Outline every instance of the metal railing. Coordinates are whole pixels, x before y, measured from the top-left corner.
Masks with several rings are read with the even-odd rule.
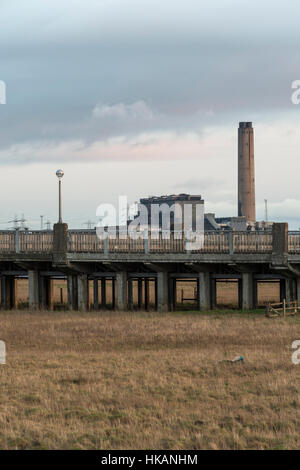
[[[300,254],[300,232],[289,232],[288,237],[288,252],[291,254]]]
[[[129,238],[113,237],[109,235],[106,240],[99,239],[94,230],[68,230],[68,252],[75,253],[186,253],[188,238],[183,234],[180,239],[177,234],[171,234],[170,238],[164,238],[161,233],[157,236],[148,233],[148,237],[135,240]],[[211,231],[205,232],[203,246],[199,249],[191,251],[195,253],[208,253],[225,254],[242,253],[247,254],[272,253],[272,232],[253,232]],[[0,253],[51,253],[53,249],[53,231],[21,231],[8,230],[0,232]],[[292,254],[300,254],[300,232],[288,232],[288,251]]]
[[[27,231],[16,230],[12,231],[0,231],[0,253],[25,253],[32,252],[30,253],[53,252],[53,231]]]
[[[169,238],[164,238],[162,234],[152,236],[149,232],[147,237],[140,238],[136,240],[130,238],[112,237],[108,236],[106,240],[99,240],[95,231],[70,231],[69,235],[68,252],[92,252],[107,253],[111,252],[118,253],[185,253],[187,250],[188,237],[182,233],[180,239],[178,234],[170,234]],[[204,242],[202,247],[191,251],[198,253],[272,253],[272,234],[265,232],[237,232],[225,231],[215,232],[211,231],[204,234]]]

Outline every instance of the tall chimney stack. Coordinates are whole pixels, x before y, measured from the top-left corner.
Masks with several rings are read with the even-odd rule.
[[[252,122],[240,122],[238,132],[238,216],[244,216],[247,221],[254,222],[256,221],[255,197],[255,185],[254,162],[254,137],[252,125]]]

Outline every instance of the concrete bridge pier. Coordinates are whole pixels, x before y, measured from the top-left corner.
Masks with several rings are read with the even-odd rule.
[[[285,282],[285,298],[287,302],[289,302],[297,299],[297,280],[288,278],[284,280]]]
[[[75,275],[68,275],[67,280],[68,300],[68,309],[71,310],[78,310],[78,287],[77,276]]]
[[[300,278],[297,278],[296,281],[296,299],[300,301]]]
[[[117,289],[117,309],[121,311],[125,311],[128,307],[127,302],[127,272],[125,271],[121,271],[116,273]]]
[[[34,310],[39,309],[40,305],[40,293],[39,276],[39,272],[36,270],[29,270],[28,273],[28,284],[29,304],[29,308]]]
[[[54,306],[53,293],[53,280],[49,277],[43,276],[39,276],[38,283],[39,281],[39,304],[41,308],[46,309],[53,310]]]
[[[106,309],[107,305],[106,298],[106,279],[104,278],[102,278],[101,283],[101,309]]]
[[[94,310],[98,310],[99,306],[99,291],[98,278],[97,278],[93,280],[93,304]]]
[[[128,308],[129,310],[133,310],[133,282],[132,278],[129,278],[128,281]]]
[[[168,310],[172,312],[173,311],[175,310],[176,306],[176,279],[174,278],[170,278],[168,281],[168,287],[169,291],[168,296]]]
[[[212,302],[211,301],[211,290],[212,284],[210,278],[210,273],[208,272],[201,272],[199,273],[198,282],[198,303],[199,309],[203,311],[210,310]]]
[[[112,282],[112,308],[114,311],[116,304],[116,292],[115,294],[116,288],[116,281],[113,277]]]
[[[138,308],[140,311],[142,308],[142,285],[143,287],[142,279],[140,278],[138,278]]]
[[[9,309],[13,309],[17,308],[17,281],[14,276],[7,276],[3,275],[2,277],[1,275],[1,308],[4,309],[8,310]]]
[[[253,309],[254,307],[254,284],[253,273],[251,272],[243,272],[242,275],[242,309],[246,310]]]
[[[149,280],[150,279],[146,278],[144,280],[144,296],[145,310],[147,311],[149,308]]]
[[[168,273],[164,271],[161,271],[157,273],[157,303],[158,311],[162,313],[168,311],[169,304],[168,300]]]
[[[80,311],[84,311],[88,310],[89,306],[89,293],[88,278],[87,274],[81,274],[77,276],[78,292],[78,310]]]
[[[214,310],[215,308],[216,310],[217,300],[217,293],[216,286],[217,288],[216,279],[212,278],[210,280],[210,301],[210,308]]]

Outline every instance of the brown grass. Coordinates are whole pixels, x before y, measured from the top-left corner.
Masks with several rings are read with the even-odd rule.
[[[237,449],[298,448],[300,419],[298,390],[300,366],[291,364],[291,342],[300,337],[300,320],[296,318],[270,320],[259,314],[214,313],[209,315],[191,314],[170,314],[162,316],[157,314],[77,313],[41,313],[1,312],[0,317],[0,336],[7,344],[7,365],[0,365],[0,449]],[[217,361],[237,355],[245,355],[246,363],[226,364]]]

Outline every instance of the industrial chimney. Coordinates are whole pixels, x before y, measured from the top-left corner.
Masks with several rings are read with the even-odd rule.
[[[238,216],[244,216],[248,222],[256,222],[255,195],[255,186],[254,163],[254,137],[253,133],[252,122],[240,122],[238,132]]]

